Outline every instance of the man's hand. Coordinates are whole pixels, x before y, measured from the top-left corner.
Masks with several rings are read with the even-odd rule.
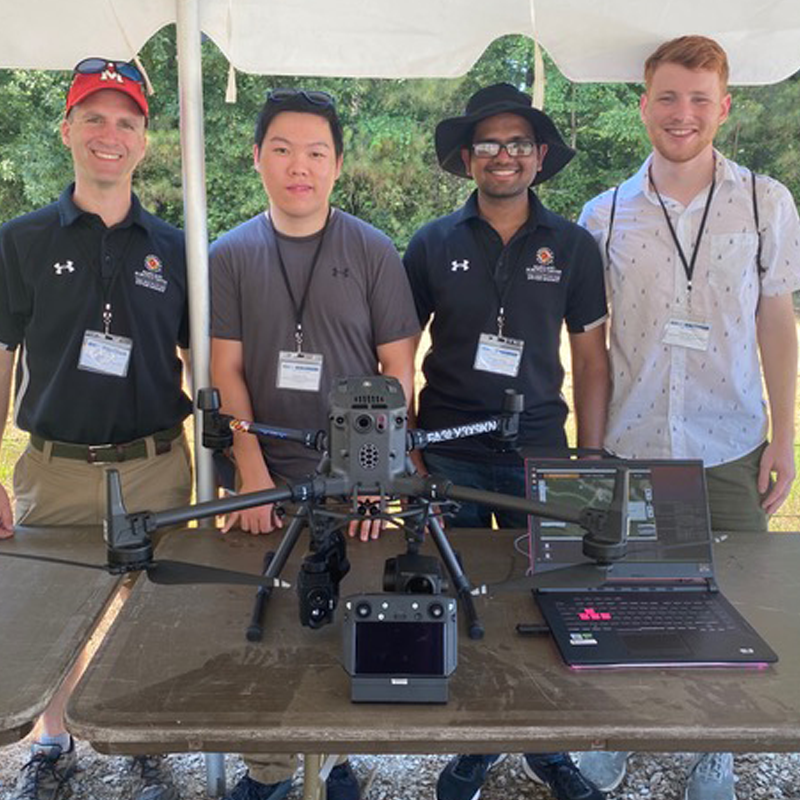
[[[761,506],[768,515],[774,514],[784,502],[788,496],[795,476],[795,470],[793,446],[791,442],[781,443],[773,441],[768,444],[761,458],[758,482],[758,491],[762,496],[768,492],[762,501]],[[770,482],[774,473],[774,483],[770,489]]]
[[[9,538],[14,535],[13,524],[13,518],[9,496],[4,487],[0,483],[0,539]]]
[[[276,507],[273,503],[233,512],[227,516],[222,529],[222,533],[226,533],[237,526],[243,531],[254,535],[270,533],[277,528],[283,528],[283,523],[281,519],[276,513]],[[243,483],[238,493],[239,495],[276,488],[274,482],[270,482],[265,485],[251,486]]]
[[[361,541],[365,542],[378,539],[385,525],[385,520],[374,518],[366,517],[363,521],[354,520],[349,523],[348,530],[348,536],[352,538],[358,537]],[[380,496],[365,496],[358,498],[360,502],[368,504],[372,503],[378,505],[380,502]]]

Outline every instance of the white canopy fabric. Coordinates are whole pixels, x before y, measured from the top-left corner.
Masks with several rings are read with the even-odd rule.
[[[465,73],[492,40],[507,33],[533,34],[566,76],[575,81],[639,81],[644,58],[662,41],[686,33],[703,33],[718,39],[730,56],[733,83],[747,84],[776,82],[800,70],[800,1],[791,0],[196,0],[201,30],[214,40],[237,69],[260,74],[368,77],[452,77]],[[68,69],[86,55],[129,58],[160,28],[176,21],[178,0],[40,0],[32,6],[4,0],[0,33],[0,67]]]

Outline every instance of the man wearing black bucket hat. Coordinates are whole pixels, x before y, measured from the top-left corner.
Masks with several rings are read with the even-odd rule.
[[[526,396],[520,423],[520,444],[549,456],[564,454],[567,443],[564,427],[568,409],[561,395],[564,372],[559,355],[560,328],[566,322],[571,350],[578,447],[598,448],[602,445],[609,392],[608,364],[605,343],[606,304],[601,259],[596,245],[578,226],[546,209],[531,188],[558,173],[574,156],[547,115],[531,106],[529,97],[508,83],[484,87],[470,98],[465,115],[443,120],[436,129],[436,153],[443,170],[475,181],[477,188],[460,210],[425,225],[412,239],[404,258],[422,326],[431,319],[431,347],[422,364],[426,382],[419,399],[419,425],[430,429],[472,422],[500,412],[504,390],[512,387]],[[498,452],[488,435],[427,448],[424,455],[427,468],[464,486],[524,495],[524,467],[518,453]],[[585,779],[566,753],[525,754],[522,767],[532,779],[548,784],[557,800],[597,800],[604,795]],[[487,772],[503,757],[472,755],[453,758],[442,773],[437,786],[437,800],[477,800]],[[491,511],[464,503],[452,523],[461,527],[491,527]],[[494,512],[500,527],[526,527],[526,515]]]

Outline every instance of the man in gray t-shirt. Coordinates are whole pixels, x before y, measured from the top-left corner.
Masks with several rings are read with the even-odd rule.
[[[330,208],[329,197],[342,166],[341,130],[332,99],[324,93],[281,89],[270,93],[256,125],[254,161],[269,199],[269,210],[222,236],[211,248],[212,324],[211,378],[221,391],[223,411],[238,417],[286,427],[326,428],[329,391],[335,379],[382,373],[398,377],[409,399],[412,393],[414,343],[419,327],[404,269],[389,238],[346,212]],[[261,447],[254,436],[236,434],[233,447],[242,493],[274,487],[275,481],[298,480],[312,473],[320,456],[296,443],[273,439]],[[267,533],[280,524],[269,505],[231,514],[225,529],[237,524],[250,533]]]
[[[332,210],[317,263],[311,276],[315,251],[323,238],[322,231],[303,237],[288,237],[275,228],[274,213],[261,214],[221,237],[212,247],[212,279],[213,297],[212,334],[215,339],[242,342],[243,366],[255,419],[282,427],[327,428],[327,398],[335,378],[377,374],[383,345],[414,335],[419,330],[404,272],[399,268],[398,255],[387,236],[341,210]],[[281,352],[296,352],[296,314],[279,266],[282,257],[292,292],[299,303],[307,284],[308,294],[302,316],[302,351],[324,356],[318,391],[284,389],[277,386]],[[270,474],[277,480],[298,479],[313,472],[320,455],[298,443],[275,439],[265,444],[264,454]]]
[[[327,428],[328,395],[335,379],[383,373],[398,378],[410,402],[413,390],[413,357],[419,326],[404,268],[388,237],[355,217],[330,207],[329,197],[342,166],[342,133],[332,98],[323,92],[279,88],[270,93],[256,123],[254,159],[269,201],[269,209],[221,237],[211,248],[212,326],[211,365],[213,383],[220,389],[223,413],[283,427]],[[233,447],[241,493],[274,487],[275,482],[301,479],[314,470],[320,455],[297,444],[275,439],[261,446],[255,437],[237,432]],[[294,761],[288,756],[256,754],[245,758],[250,772],[235,786],[227,800],[241,800],[247,797],[282,799],[290,787]],[[281,524],[271,505],[229,514],[224,531],[236,525],[253,534],[268,533]],[[358,785],[348,763],[341,761],[331,772],[326,784],[329,800],[357,800]],[[361,539],[379,536],[380,524],[361,523]],[[351,523],[351,536],[360,529]]]

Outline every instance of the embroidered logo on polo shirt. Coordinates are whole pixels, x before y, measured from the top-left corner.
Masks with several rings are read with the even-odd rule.
[[[162,276],[163,264],[159,257],[149,253],[144,259],[144,270],[139,271],[134,273],[135,284],[160,293],[164,293],[168,286],[168,281]]]
[[[57,262],[53,266],[56,275],[59,276],[63,275],[65,273],[71,273],[75,272],[75,268],[72,260],[68,260],[63,264]]]
[[[451,261],[451,272],[463,271],[465,272],[469,270],[469,259],[465,259],[461,261],[455,260]]]
[[[333,267],[332,272],[333,277],[335,278],[340,276],[344,278],[349,278],[350,272],[348,267],[341,268]]]
[[[526,276],[528,280],[552,283],[556,283],[560,282],[562,273],[560,268],[555,263],[555,256],[553,250],[548,247],[541,247],[536,252],[534,265],[526,267]]]

